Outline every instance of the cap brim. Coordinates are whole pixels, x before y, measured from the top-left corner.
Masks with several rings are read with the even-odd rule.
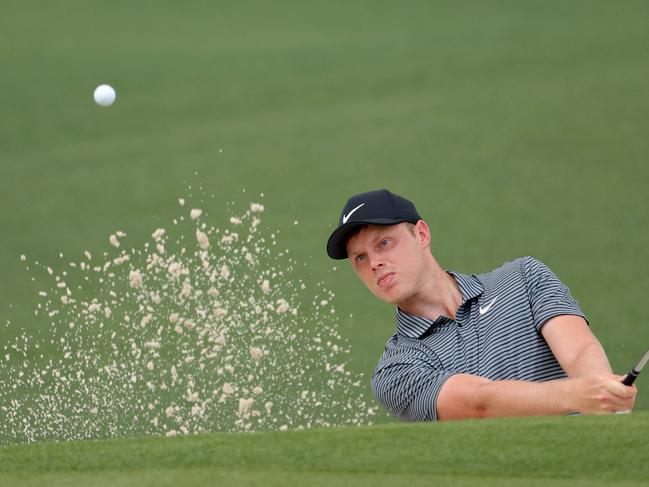
[[[348,258],[346,247],[346,242],[350,234],[359,227],[370,224],[375,225],[394,225],[408,220],[398,219],[380,218],[378,219],[368,219],[361,221],[356,221],[345,224],[337,228],[330,236],[327,245],[327,252],[330,258],[340,260]]]

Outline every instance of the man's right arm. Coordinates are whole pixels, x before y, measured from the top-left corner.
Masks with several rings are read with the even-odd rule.
[[[633,387],[627,387],[622,384],[619,377],[609,374],[586,375],[575,378],[544,382],[510,381],[494,381],[478,376],[466,374],[455,374],[448,378],[441,389],[437,401],[437,418],[441,420],[513,416],[556,415],[578,412],[585,414],[604,414],[632,409],[637,390]]]
[[[415,347],[399,347],[389,342],[372,379],[372,388],[378,401],[395,416],[409,421],[423,421],[512,416],[557,415],[578,412],[585,414],[602,414],[633,409],[637,388],[622,385],[621,377],[602,372],[546,382],[534,382],[515,380],[493,381],[484,377],[444,370],[431,354],[423,352]]]

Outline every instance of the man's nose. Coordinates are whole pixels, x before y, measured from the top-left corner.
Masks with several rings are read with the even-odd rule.
[[[370,263],[371,268],[374,270],[383,266],[384,264],[383,260],[380,255],[379,255],[375,253],[369,253],[368,256]]]

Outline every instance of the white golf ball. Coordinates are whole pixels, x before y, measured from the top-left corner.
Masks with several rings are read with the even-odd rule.
[[[109,106],[113,104],[116,98],[116,93],[113,87],[107,84],[102,84],[97,86],[94,92],[94,99],[97,104],[104,107]]]

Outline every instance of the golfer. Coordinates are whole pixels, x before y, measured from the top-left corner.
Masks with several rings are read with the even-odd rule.
[[[429,228],[410,201],[385,189],[352,196],[344,207],[338,226],[329,239],[326,252],[333,259],[349,259],[355,272],[373,294],[383,301],[396,305],[396,332],[387,342],[372,379],[372,388],[377,400],[398,418],[414,421],[578,413],[603,414],[633,410],[637,389],[621,384],[622,377],[613,374],[602,346],[590,331],[585,315],[566,287],[546,265],[530,256],[513,260],[488,273],[467,275],[442,269],[429,248],[431,237]]]

